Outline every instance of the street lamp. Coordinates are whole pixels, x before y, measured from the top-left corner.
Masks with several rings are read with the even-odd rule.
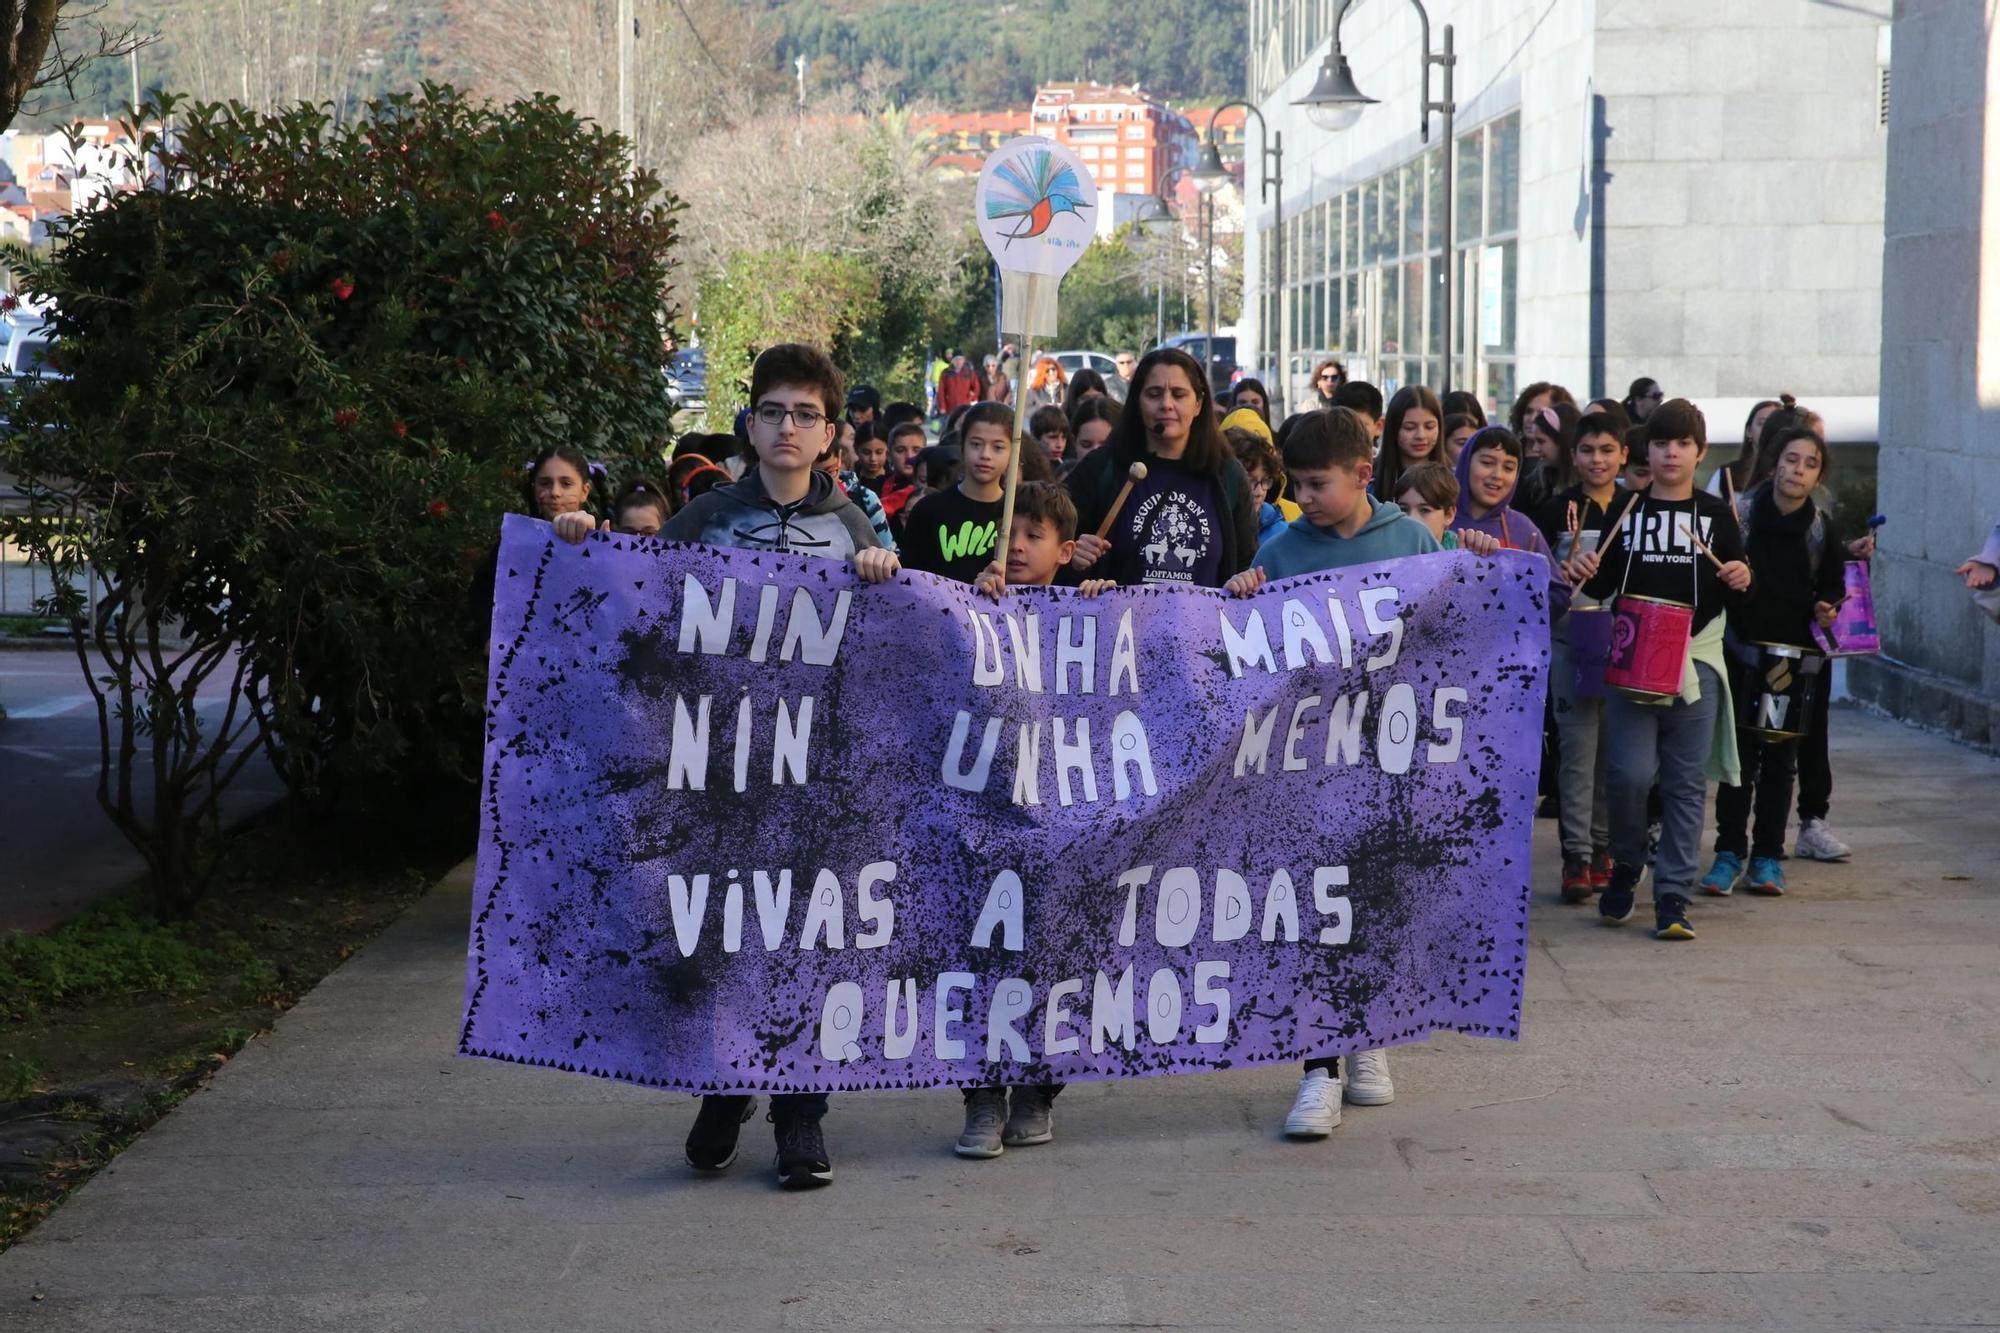
[[[1443,135],[1441,222],[1444,265],[1441,397],[1450,391],[1452,379],[1455,259],[1452,210],[1455,202],[1455,121],[1454,70],[1456,62],[1453,25],[1443,25],[1441,53],[1431,51],[1430,19],[1421,0],[1409,0],[1418,12],[1421,26],[1420,51],[1423,89],[1419,115],[1421,141],[1429,141],[1429,117],[1433,110],[1441,114]],[[1378,101],[1359,91],[1340,43],[1339,27],[1352,0],[1344,0],[1334,21],[1332,44],[1310,92],[1293,104],[1303,106],[1311,123],[1325,131],[1338,132],[1353,127],[1366,107]],[[1442,69],[1442,98],[1430,99],[1432,66]]]
[[[1239,98],[1220,104],[1211,115],[1201,159],[1192,176],[1198,190],[1212,196],[1232,179],[1221,158],[1214,132],[1221,112],[1232,107],[1242,107],[1258,121],[1264,169],[1260,181],[1259,202],[1269,202],[1275,193],[1272,234],[1272,289],[1276,294],[1278,373],[1272,403],[1273,415],[1281,420],[1287,395],[1289,352],[1289,325],[1284,312],[1284,251],[1282,173],[1282,132],[1273,133],[1257,106]],[[1211,303],[1207,350],[1212,368],[1215,332]],[[1246,189],[1248,184],[1248,166],[1246,161]]]
[[[1157,241],[1172,235],[1180,226],[1180,219],[1172,204],[1169,192],[1171,184],[1177,177],[1188,173],[1189,169],[1184,164],[1172,167],[1162,177],[1158,186],[1158,193],[1136,220],[1142,229]],[[1164,296],[1165,282],[1163,277],[1156,284],[1156,323],[1155,346],[1164,341]]]

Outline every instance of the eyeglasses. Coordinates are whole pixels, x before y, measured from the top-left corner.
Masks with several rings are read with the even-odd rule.
[[[826,421],[827,417],[817,409],[809,407],[789,409],[774,403],[766,403],[758,406],[754,413],[757,420],[766,426],[781,427],[788,417],[800,430],[812,430]]]
[[[1643,400],[1659,401],[1664,398],[1663,390],[1656,389],[1642,396]]]
[[[1320,382],[1331,382],[1338,379],[1337,373],[1332,372],[1326,372],[1317,377]]]

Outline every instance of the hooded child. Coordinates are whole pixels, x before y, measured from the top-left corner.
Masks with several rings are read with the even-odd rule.
[[[1550,601],[1549,614],[1552,627],[1567,610],[1572,590],[1534,522],[1510,506],[1521,476],[1523,449],[1520,439],[1504,426],[1492,425],[1475,432],[1461,453],[1454,472],[1460,488],[1459,508],[1451,526],[1464,539],[1467,533],[1482,533],[1496,539],[1501,549],[1515,549],[1542,555],[1548,567]]]

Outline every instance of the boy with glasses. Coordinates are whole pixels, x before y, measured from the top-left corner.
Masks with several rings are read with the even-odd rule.
[[[881,545],[866,515],[815,462],[834,439],[834,418],[844,400],[840,374],[822,350],[802,344],[779,344],[766,349],[753,365],[748,430],[758,463],[740,480],[696,497],[661,529],[664,539],[747,549],[802,553],[849,561],[864,582],[883,582],[899,572],[898,556]],[[808,1188],[830,1183],[832,1172],[820,1125],[828,1100],[825,1093],[778,1093],[771,1096],[770,1118],[775,1127],[780,1183],[787,1188]],[[686,1160],[700,1171],[722,1171],[735,1161],[739,1131],[756,1109],[753,1096],[707,1095],[686,1143]]]
[[[879,584],[901,571],[895,552],[882,546],[869,519],[828,474],[814,466],[835,440],[843,394],[840,374],[822,350],[802,344],[779,344],[766,349],[754,363],[746,428],[757,460],[741,479],[697,495],[659,531],[663,539],[753,550],[808,554],[848,561],[862,581]],[[788,1189],[810,1188],[830,1183],[832,1172],[820,1125],[828,1100],[825,1093],[778,1093],[771,1096],[770,1118],[775,1127],[780,1183]],[[717,1173],[734,1163],[741,1126],[756,1112],[756,1098],[746,1095],[706,1095],[684,1149],[690,1166]],[[582,542],[589,534],[588,524],[556,528],[567,541]]]

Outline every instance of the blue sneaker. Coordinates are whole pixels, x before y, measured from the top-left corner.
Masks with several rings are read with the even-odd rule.
[[[1734,853],[1717,851],[1710,871],[1700,882],[1701,891],[1710,896],[1729,896],[1743,877],[1743,860]]]
[[[1619,925],[1629,920],[1635,909],[1636,896],[1635,891],[1644,874],[1644,868],[1620,863],[1614,866],[1610,884],[1599,894],[1598,905],[1601,924]]]
[[[1785,879],[1782,865],[1773,857],[1754,857],[1751,862],[1745,887],[1749,893],[1762,896],[1783,896],[1785,889]]]
[[[1687,919],[1688,899],[1678,894],[1667,894],[1656,898],[1656,939],[1672,941],[1690,941],[1697,938]]]

